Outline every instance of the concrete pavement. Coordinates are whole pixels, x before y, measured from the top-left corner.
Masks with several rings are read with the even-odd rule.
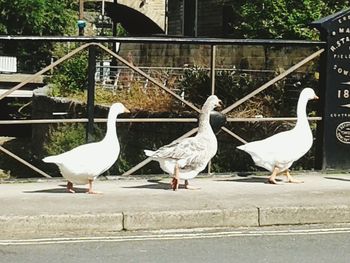
[[[224,175],[208,177],[201,177],[191,180],[191,184],[201,187],[201,190],[188,190],[181,188],[175,192],[169,188],[170,177],[163,177],[148,179],[135,176],[126,178],[112,177],[118,179],[108,180],[98,179],[94,185],[94,190],[103,194],[91,195],[85,193],[85,186],[78,186],[76,194],[66,193],[64,179],[4,182],[0,184],[0,239],[26,237],[84,235],[113,234],[128,230],[180,229],[189,228],[222,227],[254,227],[274,225],[350,223],[350,173],[329,174],[313,172],[294,173],[295,178],[305,180],[303,184],[282,183],[278,185],[266,184],[267,174],[242,177],[235,175]],[[282,180],[287,179],[281,175]]]

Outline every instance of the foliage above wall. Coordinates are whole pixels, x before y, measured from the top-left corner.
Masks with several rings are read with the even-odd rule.
[[[52,90],[54,96],[69,96],[72,94],[84,91],[87,87],[88,71],[87,73],[88,65],[88,54],[87,50],[83,50],[77,54],[62,63],[55,68],[51,77],[46,80],[48,83],[52,84],[53,89]],[[63,56],[79,46],[75,44],[67,46],[66,44],[57,44],[55,48],[54,53],[57,58],[63,57]]]
[[[0,21],[0,34],[9,35],[55,35],[61,33],[69,33],[70,26],[74,26],[74,10],[77,10],[77,5],[76,1],[64,0],[59,1],[41,0],[20,0],[14,1],[0,0],[0,8],[1,12]]]
[[[233,38],[284,39],[312,39],[317,40],[319,35],[318,31],[315,31],[307,26],[312,22],[321,18],[337,12],[343,9],[350,7],[349,1],[345,0],[322,0],[318,1],[310,0],[272,0],[251,1],[239,0],[232,3],[233,16],[232,14],[233,21],[231,25],[231,30]]]
[[[0,0],[0,34],[5,35],[33,35],[40,36],[72,34],[76,28],[77,11],[78,9],[76,1],[64,0],[59,1],[41,0],[20,0],[14,1]],[[3,52],[7,53],[4,55],[13,55],[17,57],[19,61],[19,71],[26,72],[32,72],[40,69],[50,63],[52,43],[24,42],[11,42],[2,46]]]

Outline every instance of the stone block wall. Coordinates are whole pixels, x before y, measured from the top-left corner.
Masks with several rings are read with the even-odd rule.
[[[308,47],[284,47],[246,46],[240,46],[225,45],[221,46],[217,46],[216,55],[216,67],[232,68],[234,66],[239,69],[258,70],[266,70],[287,69],[300,61],[309,55],[313,53],[313,49]],[[196,65],[205,67],[209,67],[210,63],[210,46],[196,45],[154,44],[122,44],[119,54],[137,66],[162,67],[182,67],[185,65]],[[318,61],[314,61],[304,66],[300,71],[307,71],[311,69],[313,63]]]

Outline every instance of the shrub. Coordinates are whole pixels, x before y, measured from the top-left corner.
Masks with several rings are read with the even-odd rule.
[[[86,143],[85,133],[85,125],[78,123],[72,124],[60,124],[56,126],[51,126],[49,130],[48,141],[44,145],[44,149],[47,155],[54,155],[59,154],[65,152],[82,144]]]
[[[87,71],[88,65],[87,54],[87,50],[83,50],[76,54],[72,57],[67,60],[54,69],[52,76],[46,81],[53,86],[52,95],[55,96],[68,96],[75,93],[80,92],[86,89],[87,85],[87,80],[88,76]],[[72,50],[72,48],[68,48],[65,46],[57,45],[55,53],[57,57],[61,57],[65,54]]]
[[[216,72],[215,81],[215,92],[222,101],[225,106],[228,106],[234,102],[248,94],[259,86],[258,85],[274,75],[272,74],[262,76],[244,73],[233,70],[221,70]],[[190,68],[186,68],[184,71],[184,76],[180,84],[181,87],[185,94],[185,98],[191,101],[199,107],[201,107],[207,98],[211,93],[211,81],[207,69],[196,67]],[[269,106],[272,101],[279,105],[279,101],[273,100],[264,92],[260,95],[253,99],[254,109],[259,108],[262,109],[262,103],[269,104]],[[284,90],[282,86],[275,85],[273,97],[276,98],[281,98]],[[263,102],[259,97],[263,96]],[[256,108],[256,104],[261,104]]]

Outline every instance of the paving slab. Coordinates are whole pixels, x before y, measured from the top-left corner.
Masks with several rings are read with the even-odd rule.
[[[177,191],[172,191],[169,185],[170,179],[162,177],[148,179],[135,176],[131,177],[109,177],[114,179],[106,180],[100,179],[95,182],[94,190],[103,193],[94,195],[85,194],[86,186],[78,186],[76,195],[65,192],[65,183],[64,179],[15,181],[0,183],[0,227],[2,231],[0,238],[13,237],[27,233],[36,233],[55,235],[78,233],[82,235],[100,232],[115,233],[119,231],[135,230],[175,229],[210,227],[236,227],[299,224],[346,223],[350,222],[350,173],[337,173],[329,174],[314,172],[303,172],[293,175],[300,180],[304,180],[303,184],[293,184],[282,181],[279,185],[266,184],[267,175],[251,175],[244,177],[233,175],[225,175],[197,178],[191,181],[192,185],[200,186],[201,190],[188,190],[181,188]]]

